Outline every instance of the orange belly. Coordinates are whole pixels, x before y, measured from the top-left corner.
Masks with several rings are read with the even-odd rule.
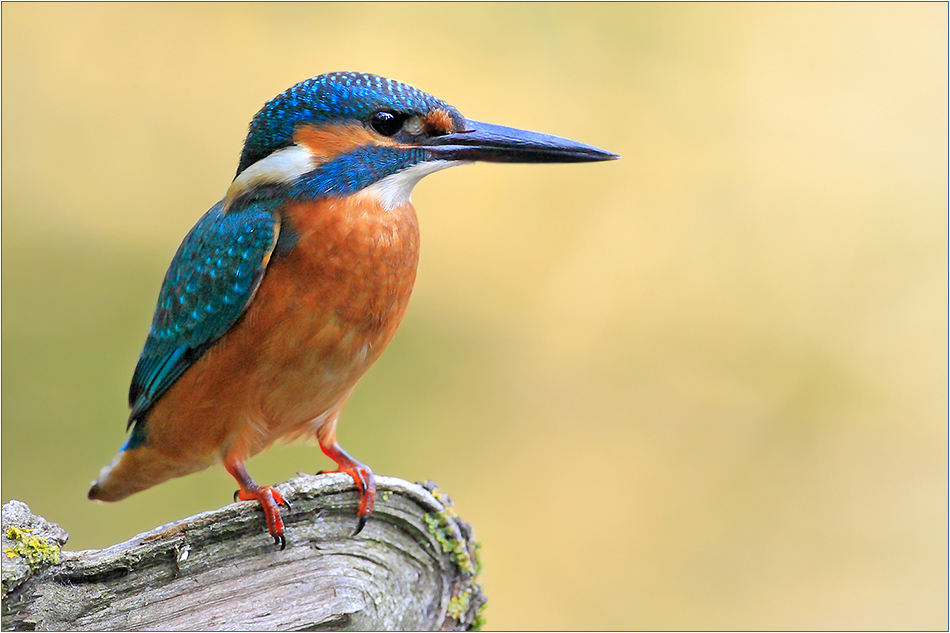
[[[147,444],[169,462],[189,471],[202,469],[217,458],[243,460],[263,450],[277,439],[311,434],[336,415],[356,382],[383,351],[395,332],[407,306],[415,277],[418,258],[418,225],[410,203],[387,211],[368,196],[292,204],[282,210],[281,232],[292,231],[298,239],[287,255],[274,254],[256,295],[240,320],[171,387],[147,415]]]

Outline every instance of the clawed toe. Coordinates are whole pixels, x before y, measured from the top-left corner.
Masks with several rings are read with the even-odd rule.
[[[241,463],[236,461],[226,462],[227,469],[242,487],[234,495],[234,500],[255,500],[259,502],[264,514],[268,532],[274,538],[274,542],[282,551],[286,546],[286,539],[284,535],[284,527],[279,510],[279,505],[285,505],[290,509],[290,505],[274,487],[257,485],[249,476]]]
[[[358,521],[356,529],[353,534],[354,537],[360,533],[366,524],[369,516],[363,516],[358,516]]]

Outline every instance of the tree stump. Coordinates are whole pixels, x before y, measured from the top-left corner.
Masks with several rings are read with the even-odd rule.
[[[257,502],[240,502],[155,529],[103,550],[60,551],[69,536],[62,528],[30,513],[28,506],[15,500],[3,506],[2,627],[7,630],[467,630],[481,626],[480,612],[486,601],[476,580],[480,566],[471,528],[456,516],[449,498],[433,484],[413,484],[393,478],[379,476],[376,507],[363,531],[354,538],[358,498],[351,477],[339,473],[297,477],[275,487],[292,505],[292,510],[282,509],[288,546],[282,552],[267,534],[263,514]]]

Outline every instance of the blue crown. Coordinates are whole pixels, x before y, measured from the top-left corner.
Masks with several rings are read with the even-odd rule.
[[[240,159],[237,173],[276,150],[292,145],[294,130],[302,122],[325,123],[331,121],[364,120],[376,111],[384,108],[415,115],[424,115],[435,109],[445,109],[461,119],[456,110],[444,102],[407,84],[375,75],[349,72],[336,72],[322,75],[300,82],[267,102],[252,120]]]

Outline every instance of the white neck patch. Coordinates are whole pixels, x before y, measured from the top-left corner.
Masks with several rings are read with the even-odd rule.
[[[315,169],[319,163],[305,146],[295,144],[277,151],[247,167],[231,184],[225,197],[224,205],[225,211],[235,199],[257,186],[270,183],[291,183]],[[411,193],[415,185],[425,176],[440,170],[463,164],[470,161],[456,161],[436,160],[419,163],[382,179],[360,190],[356,195],[372,196],[385,210],[390,211],[411,201]]]
[[[440,170],[463,164],[469,161],[456,161],[436,160],[419,163],[382,179],[361,190],[357,195],[372,196],[385,210],[390,211],[411,201],[411,194],[414,187],[423,177]]]
[[[232,202],[242,194],[261,184],[274,183],[291,183],[301,176],[313,170],[315,166],[314,157],[306,147],[296,144],[274,152],[246,168],[232,183],[226,194],[224,208],[228,208]]]

